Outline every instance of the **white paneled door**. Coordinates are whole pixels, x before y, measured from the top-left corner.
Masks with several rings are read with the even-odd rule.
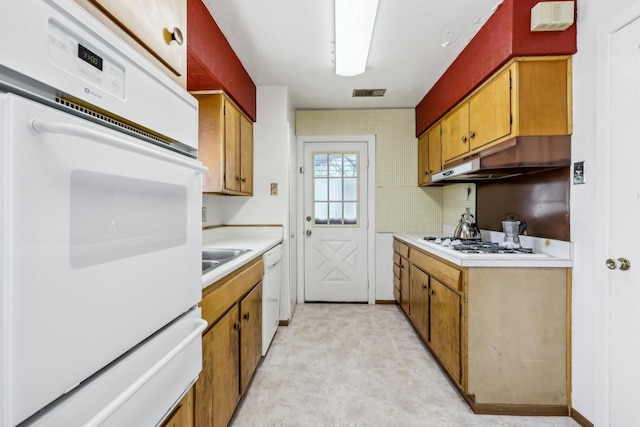
[[[640,371],[637,364],[640,349],[640,255],[636,241],[638,236],[637,227],[631,226],[640,215],[640,170],[637,163],[640,156],[640,145],[638,141],[638,120],[640,113],[640,3],[635,15],[627,15],[624,22],[617,24],[606,35],[601,59],[606,65],[601,68],[601,76],[607,76],[601,93],[606,101],[600,118],[602,142],[607,148],[609,173],[601,175],[605,181],[602,185],[603,207],[601,242],[601,272],[607,272],[603,283],[608,314],[604,337],[609,342],[604,347],[608,379],[603,386],[609,388],[609,398],[604,410],[606,421],[601,425],[616,426],[638,425],[637,404],[637,386],[640,382]]]
[[[367,142],[315,142],[305,144],[304,163],[304,231],[305,283],[304,287],[305,301],[350,302],[368,302],[368,252],[367,229],[368,225],[367,196]]]

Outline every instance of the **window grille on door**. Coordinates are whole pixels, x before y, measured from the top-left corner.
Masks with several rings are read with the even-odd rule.
[[[314,169],[313,193],[314,225],[329,225],[333,226],[340,225],[353,226],[359,224],[358,194],[358,154],[351,152],[323,152],[325,153],[313,153]]]

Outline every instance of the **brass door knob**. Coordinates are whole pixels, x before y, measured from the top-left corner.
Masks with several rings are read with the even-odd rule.
[[[184,37],[181,30],[177,27],[176,26],[171,34],[171,39],[181,46],[184,42]]]
[[[614,270],[617,268],[617,264],[616,264],[615,260],[611,259],[607,259],[606,261],[606,265],[608,269],[613,270]]]
[[[631,265],[629,260],[625,258],[618,258],[618,260],[620,263],[620,270],[621,270],[625,271],[630,269]]]

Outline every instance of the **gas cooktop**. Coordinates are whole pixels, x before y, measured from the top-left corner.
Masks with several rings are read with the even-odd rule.
[[[448,248],[466,254],[535,254],[531,248],[508,248],[499,244],[500,243],[483,241],[479,239],[462,239],[451,237],[438,237],[428,236],[423,238],[428,242],[440,245],[444,248]]]

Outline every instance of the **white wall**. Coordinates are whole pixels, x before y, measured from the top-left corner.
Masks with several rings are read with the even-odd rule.
[[[601,414],[596,413],[600,403],[605,399],[602,388],[598,385],[599,368],[596,362],[598,353],[606,343],[598,343],[596,332],[603,322],[597,318],[599,285],[594,279],[596,269],[602,268],[603,260],[596,258],[594,229],[596,197],[594,185],[598,178],[599,160],[596,156],[596,60],[597,30],[602,24],[624,12],[625,8],[633,4],[633,0],[605,0],[599,1],[577,0],[578,51],[573,60],[573,92],[574,130],[572,138],[572,161],[585,161],[586,184],[571,186],[571,239],[574,243],[573,300],[572,365],[572,406],[579,412],[591,421],[599,424]]]

